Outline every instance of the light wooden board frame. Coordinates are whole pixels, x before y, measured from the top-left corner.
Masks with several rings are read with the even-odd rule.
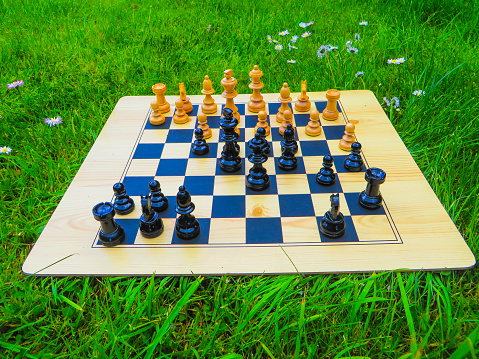
[[[359,272],[393,270],[422,270],[465,269],[475,265],[475,258],[419,169],[371,91],[346,91],[341,93],[340,103],[349,120],[356,123],[356,136],[363,145],[363,152],[371,167],[379,167],[386,171],[388,180],[380,187],[400,240],[397,245],[385,245],[381,243],[362,245],[285,246],[281,245],[257,246],[235,246],[233,250],[227,246],[182,246],[129,248],[125,247],[106,248],[92,245],[100,225],[92,217],[91,210],[95,203],[112,199],[112,185],[121,178],[149,111],[153,96],[123,97],[119,101],[94,145],[25,262],[22,269],[26,274],[49,275],[127,275],[256,274],[304,273]],[[325,92],[308,93],[311,101],[325,101]],[[276,102],[280,94],[263,94],[266,102]],[[235,103],[247,103],[250,94],[236,97]],[[204,96],[191,96],[191,102],[200,104]],[[361,190],[366,186],[363,182],[348,184]],[[176,96],[166,96],[173,109]],[[215,102],[224,104],[224,98],[215,94]],[[291,94],[294,101],[299,94]]]

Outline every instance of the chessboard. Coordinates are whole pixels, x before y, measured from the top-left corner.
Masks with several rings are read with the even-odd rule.
[[[248,111],[249,94],[238,95],[234,100],[240,115],[238,143],[242,160],[242,169],[234,173],[223,172],[218,165],[223,145],[220,139],[219,119],[226,100],[219,95],[213,96],[218,106],[217,112],[206,117],[213,136],[207,140],[210,148],[208,155],[196,156],[191,150],[198,110],[205,96],[190,96],[193,106],[188,124],[177,124],[172,121],[176,97],[165,96],[171,107],[164,124],[155,126],[150,123],[152,96],[123,97],[119,101],[84,162],[23,265],[24,273],[42,275],[194,275],[360,272],[392,270],[436,270],[469,268],[475,265],[475,258],[414,161],[372,92],[368,91],[343,91],[338,102],[339,119],[331,122],[320,118],[322,133],[317,138],[306,135],[305,128],[310,118],[309,113],[295,111],[294,100],[300,95],[292,93],[293,102],[290,106],[296,131],[298,168],[287,173],[278,167],[277,161],[281,153],[279,123],[274,119],[279,107],[279,94],[263,94],[271,133],[266,139],[272,144],[269,159],[264,164],[270,177],[271,185],[266,191],[251,191],[245,184],[245,178],[251,165],[246,158],[251,152],[246,143],[253,137],[259,114]],[[114,201],[112,185],[122,181],[137,207],[128,215],[116,215],[114,220],[125,229],[126,241],[114,247],[104,247],[98,239],[100,224],[92,217],[92,208],[99,202]],[[164,223],[164,232],[156,238],[144,238],[139,231],[141,211],[140,196],[149,194],[148,183],[153,179],[157,179],[169,201],[169,208],[160,215]],[[201,234],[193,240],[182,240],[175,234],[176,196],[180,185],[186,186],[196,207],[194,214],[200,223]],[[384,200],[381,208],[373,212],[358,205],[358,194],[366,188],[365,169],[372,167],[382,168],[388,175],[380,190]],[[326,238],[319,230],[319,222],[331,206],[329,196],[339,192],[341,211],[345,217],[346,233],[339,239]],[[347,155],[338,145],[348,123],[354,123],[356,140],[361,143],[364,168],[361,172],[347,172],[342,165]],[[320,186],[314,179],[322,165],[323,155],[333,155],[337,182],[331,187]],[[311,110],[316,109],[321,113],[326,104],[325,92],[310,92]]]

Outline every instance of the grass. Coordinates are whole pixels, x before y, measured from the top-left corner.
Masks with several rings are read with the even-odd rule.
[[[476,269],[466,271],[302,276],[121,278],[39,278],[22,275],[21,265],[68,186],[119,98],[126,95],[151,95],[151,84],[167,82],[169,94],[179,94],[175,84],[183,81],[190,94],[199,94],[205,73],[211,77],[218,92],[223,69],[234,68],[238,93],[248,93],[249,72],[255,63],[264,71],[264,92],[278,92],[285,80],[295,92],[300,90],[301,79],[308,79],[308,91],[321,91],[331,88],[372,90],[378,98],[399,96],[400,110],[384,108],[436,194],[477,257],[478,253],[479,173],[478,36],[479,2],[473,1],[368,0],[363,2],[271,1],[252,2],[214,1],[165,2],[109,0],[89,1],[57,0],[0,1],[1,28],[0,81],[5,87],[0,92],[0,145],[12,148],[10,155],[0,155],[0,357],[5,358],[183,358],[360,358],[476,358],[479,345],[479,274]],[[291,35],[303,33],[297,24],[312,20],[311,37],[297,40],[298,50],[288,51],[286,38],[279,38],[278,31],[289,29]],[[321,60],[315,55],[319,46],[332,43],[340,48]],[[358,55],[347,53],[344,43],[359,32]],[[42,123],[44,118],[60,115],[65,122],[51,128]],[[286,47],[277,52],[267,40],[268,33]],[[26,85],[7,91],[6,84],[22,78]],[[386,60],[405,56],[407,61],[401,65],[388,65]],[[411,92],[422,88],[427,95],[418,99]],[[355,78],[356,71],[365,71],[364,77]],[[361,20],[369,20],[369,26],[358,26]],[[296,64],[285,63],[290,57],[297,60]]]

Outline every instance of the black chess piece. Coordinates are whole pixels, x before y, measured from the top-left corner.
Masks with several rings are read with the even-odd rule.
[[[344,162],[344,168],[349,171],[352,172],[359,172],[363,169],[364,163],[361,156],[361,150],[362,146],[359,142],[355,142],[351,144],[351,152],[347,157]]]
[[[141,196],[142,214],[140,218],[140,231],[142,235],[147,238],[153,238],[158,236],[163,233],[164,227],[163,221],[152,207],[151,204],[151,196]]]
[[[175,211],[180,215],[176,221],[175,230],[178,238],[185,240],[189,240],[193,239],[199,235],[200,231],[200,226],[198,221],[195,216],[191,214],[194,210],[195,206],[193,202],[191,202],[191,197],[189,193],[184,186],[180,186],[177,194],[176,201],[177,203]]]
[[[165,211],[168,207],[169,205],[167,197],[161,192],[161,187],[160,183],[156,180],[151,180],[153,181],[150,181],[148,186],[149,186],[151,201],[151,206],[155,212],[159,213]]]
[[[298,160],[295,156],[298,150],[298,146],[296,141],[294,138],[295,134],[294,129],[291,124],[288,124],[286,130],[284,131],[283,138],[284,138],[281,142],[281,146],[282,154],[278,161],[278,167],[285,171],[291,171],[297,168],[298,164]]]
[[[114,204],[114,209],[117,214],[121,215],[125,215],[130,213],[134,210],[135,206],[133,199],[128,196],[125,187],[123,183],[119,182],[113,185],[114,197],[115,195]]]
[[[330,210],[325,213],[320,223],[320,232],[327,237],[337,239],[344,235],[346,227],[344,219],[344,215],[340,211],[339,194],[333,194],[330,196],[331,206]]]
[[[372,210],[380,208],[382,205],[382,196],[379,190],[380,185],[385,182],[386,178],[386,172],[379,168],[370,168],[366,170],[365,177],[366,181],[368,182],[365,190],[360,193],[358,201],[360,205],[367,209],[372,209]]]
[[[262,127],[258,127],[257,131],[264,140],[264,145],[263,152],[268,155],[270,152],[270,145],[266,138],[266,130]]]
[[[330,155],[325,155],[323,158],[323,166],[317,174],[316,177],[316,181],[320,184],[325,186],[329,186],[334,184],[336,180],[336,173],[335,175],[333,168],[332,170],[333,161],[333,157]]]
[[[235,131],[236,126],[238,125],[238,121],[233,115],[233,111],[226,107],[223,111],[223,116],[219,123],[222,129],[220,136],[221,140],[225,142],[219,163],[220,168],[226,172],[236,172],[240,170],[242,166],[241,158],[239,155],[239,146],[236,141],[238,139],[238,135]]]
[[[99,203],[93,207],[92,212],[95,220],[99,221],[101,226],[99,237],[100,242],[105,246],[110,247],[115,246],[121,243],[125,240],[126,235],[124,230],[122,226],[116,223],[114,219],[115,213],[114,205],[109,202],[103,202]]]
[[[260,191],[265,190],[270,186],[270,179],[267,173],[267,170],[263,167],[263,163],[268,160],[268,156],[264,153],[264,149],[266,140],[258,132],[254,135],[256,136],[248,142],[248,147],[254,151],[248,157],[249,162],[253,163],[253,167],[249,171],[249,173],[246,179],[246,186],[251,189],[256,191]]]
[[[209,145],[204,138],[203,131],[202,129],[198,128],[194,131],[195,138],[194,142],[191,145],[192,152],[196,155],[204,155],[208,153],[209,151]]]

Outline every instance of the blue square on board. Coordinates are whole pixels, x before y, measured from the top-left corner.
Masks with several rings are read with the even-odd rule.
[[[269,106],[269,114],[271,115],[275,115],[277,114],[279,109],[281,105],[282,104],[278,102],[276,103],[269,103],[268,108]],[[293,113],[292,107],[291,103],[288,103],[288,107],[289,107],[292,113]]]
[[[193,129],[169,129],[166,141],[168,143],[190,143],[193,141],[194,135],[193,137],[194,131]]]
[[[311,195],[309,194],[298,194],[294,195],[278,195],[279,199],[281,217],[314,217],[315,213]]]
[[[320,115],[325,108],[326,108],[327,102],[328,101],[321,101],[319,102],[315,102],[316,108],[320,113]],[[337,103],[337,110],[342,113],[339,101]]]
[[[208,218],[197,218],[198,221],[200,226],[200,233],[196,238],[189,240],[184,240],[179,238],[174,230],[173,235],[171,244],[177,244],[175,245],[182,244],[186,245],[203,244],[208,244],[209,235],[210,227],[210,219]]]
[[[232,196],[214,196],[213,198],[212,213],[211,218],[245,218],[245,195],[234,195]]]
[[[188,159],[161,159],[156,173],[157,176],[184,176],[186,171],[187,163]]]
[[[348,206],[351,215],[385,215],[386,213],[384,207],[382,206],[378,209],[372,210],[374,209],[367,209],[363,207],[359,204],[359,194],[361,193],[344,193]],[[366,188],[366,184],[365,182],[365,186]]]
[[[324,134],[327,140],[340,140],[344,134],[345,129],[345,125],[335,125],[331,126],[324,126],[322,127],[324,132]]]
[[[152,125],[148,119],[146,122],[145,129],[167,129],[169,128],[171,124],[172,118],[171,116],[165,116],[165,123],[164,123],[160,125]]]
[[[208,139],[207,142],[209,146],[209,151],[207,154],[203,155],[197,155],[193,153],[191,149],[190,150],[189,158],[216,158],[217,156],[218,147],[218,143],[208,143]]]
[[[142,144],[140,143],[137,147],[133,156],[133,159],[159,159],[161,156],[164,146],[164,144],[150,143],[146,143]]]
[[[274,154],[272,142],[268,142],[270,146],[270,150],[268,154],[267,152],[267,156],[269,157],[268,161],[275,160],[273,159],[274,155]],[[245,147],[245,158],[249,158],[247,157],[252,153],[252,149],[248,147],[248,143],[246,141],[244,145]]]
[[[258,191],[253,190],[247,187],[246,188],[246,195],[255,195],[272,194],[276,194],[278,193],[277,189],[277,185],[276,176],[274,175],[269,175],[270,181],[270,185],[266,190]],[[246,179],[245,182],[246,184]]]
[[[213,195],[214,184],[215,176],[185,176],[184,185],[188,191],[192,195]]]
[[[344,167],[344,163],[348,156],[349,155],[337,155],[333,157],[334,161],[334,162],[337,173],[348,173],[351,171],[349,171]],[[360,172],[364,173],[366,170],[366,163],[365,165],[364,163],[363,168]]]
[[[296,157],[298,161],[298,164],[297,168],[291,171],[285,171],[279,168],[278,163],[278,161],[279,157],[274,157],[276,174],[305,174],[306,172],[303,159],[300,155],[300,157]]]
[[[271,128],[271,132],[272,138],[273,141],[277,141],[279,142],[283,140],[284,139],[282,135],[279,132],[279,128]],[[300,140],[298,138],[297,128],[294,128],[295,139],[296,141]]]
[[[281,218],[246,218],[246,244],[260,244],[279,243],[283,243],[282,227],[281,222]]]
[[[207,125],[211,128],[219,128],[219,122],[221,118],[221,116],[213,116],[207,115]],[[199,124],[199,122],[197,118],[195,128],[197,128]]]
[[[162,218],[176,218],[177,214],[175,210],[176,206],[176,196],[169,196],[165,197],[168,199],[168,205],[167,209],[157,214]],[[181,184],[182,183],[178,183],[178,188]]]
[[[130,177],[126,176],[122,181],[129,196],[134,196],[149,195],[149,189],[148,185],[150,181],[154,179],[154,176],[148,177]],[[136,205],[140,205],[138,202]]]
[[[316,179],[316,174],[307,174],[308,181],[311,193],[342,193],[342,188],[338,177],[336,174],[336,180],[334,184],[329,186],[322,185],[317,182]]]
[[[245,115],[245,104],[235,104],[238,109],[238,113],[242,116]]]
[[[245,128],[253,128],[257,125],[258,121],[258,115],[246,115],[245,118]],[[269,118],[269,116],[267,116],[267,121],[268,125],[270,125]]]
[[[334,243],[341,244],[345,242],[360,242],[353,222],[351,216],[344,216],[345,225],[345,232],[343,236],[339,238],[335,239],[326,236],[320,232],[320,236],[321,242]],[[318,226],[318,230],[320,228],[320,224],[323,217],[316,217],[317,222]]]
[[[241,158],[242,164],[242,165],[241,169],[236,172],[229,172],[223,171],[220,167],[219,162],[220,164],[220,158],[218,158],[215,172],[216,175],[244,175],[245,173],[245,158]]]
[[[324,140],[319,140],[315,141],[301,141],[301,150],[302,156],[323,156],[328,155],[330,154],[329,147],[326,141]]]
[[[139,231],[140,220],[138,219],[124,219],[117,217],[116,215],[115,220],[118,225],[122,226],[125,232],[125,240],[120,244],[123,245],[129,245],[134,244],[137,235]],[[98,240],[97,244],[101,245],[101,242]]]
[[[304,127],[307,126],[310,120],[310,114],[306,114],[305,113],[301,114],[295,114],[294,117],[295,122],[296,126]]]

